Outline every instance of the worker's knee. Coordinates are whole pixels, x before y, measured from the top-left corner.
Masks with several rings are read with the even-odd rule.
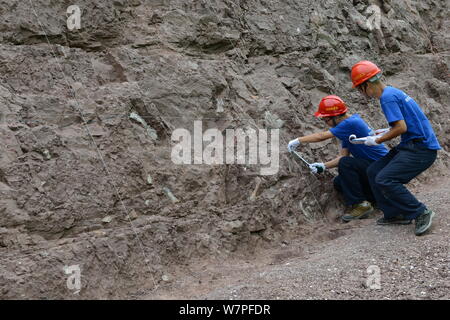
[[[383,194],[385,198],[390,199],[391,199],[397,195],[399,182],[391,178],[387,177],[381,173],[380,173],[378,174],[377,174],[374,180],[374,188],[378,190]]]
[[[346,169],[351,168],[355,165],[354,164],[355,158],[347,156],[343,156],[345,157],[340,158],[338,165],[338,170],[339,172]]]
[[[374,180],[375,184],[378,188],[385,189],[389,188],[390,187],[394,184],[394,182],[393,180],[386,177],[381,173],[380,173],[376,175]]]

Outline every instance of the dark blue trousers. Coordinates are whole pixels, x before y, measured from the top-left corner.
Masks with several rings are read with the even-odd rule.
[[[366,159],[350,157],[342,157],[339,162],[338,167],[338,172],[339,174],[333,181],[335,189],[343,195],[345,202],[348,206],[360,203],[366,200],[374,203],[374,197],[371,190],[367,175],[367,168],[375,161]]]
[[[411,142],[406,146],[398,146],[394,148],[385,156],[371,164],[367,171],[370,184],[378,206],[383,212],[385,218],[391,218],[402,214],[405,219],[414,219],[421,214],[426,209],[425,205],[417,200],[408,190],[404,185],[431,166],[437,158],[437,151],[424,148],[423,146]]]

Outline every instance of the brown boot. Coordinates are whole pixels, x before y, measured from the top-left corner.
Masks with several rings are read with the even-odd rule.
[[[361,202],[361,203],[354,205],[350,213],[346,214],[342,217],[343,222],[348,222],[355,219],[360,219],[366,217],[371,213],[374,211],[374,210],[371,204],[367,201],[365,201]]]

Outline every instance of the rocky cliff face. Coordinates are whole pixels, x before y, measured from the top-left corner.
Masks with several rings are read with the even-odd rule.
[[[312,115],[323,95],[337,94],[347,102],[352,113],[360,113],[373,128],[387,127],[377,102],[366,100],[351,88],[349,73],[352,65],[362,59],[372,60],[383,68],[387,82],[407,92],[419,102],[431,121],[443,148],[435,165],[421,179],[429,179],[448,168],[450,121],[449,58],[450,38],[448,2],[444,0],[404,1],[285,0],[279,1],[249,0],[153,0],[77,1],[81,15],[81,29],[69,30],[67,9],[72,1],[36,0],[28,1],[2,0],[0,5],[0,298],[81,298],[130,297],[151,290],[162,281],[170,281],[170,269],[206,256],[226,257],[235,252],[253,252],[254,248],[293,235],[300,236],[317,219],[334,219],[339,213],[331,183],[332,173],[318,178],[310,175],[285,152],[287,142],[293,137],[327,129]],[[259,165],[176,165],[171,161],[172,133],[180,127],[192,131],[196,120],[201,122],[204,129],[280,129],[280,170],[274,175],[261,176]],[[332,159],[339,149],[339,144],[335,141],[302,147],[303,154],[311,161]],[[67,288],[64,267],[76,265],[81,271],[81,292]]]

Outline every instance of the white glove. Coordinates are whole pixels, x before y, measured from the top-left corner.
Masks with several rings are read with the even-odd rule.
[[[380,145],[375,141],[378,137],[379,139],[379,136],[368,136],[366,139],[365,143],[364,144],[368,146],[375,146]]]
[[[314,164],[310,164],[309,169],[310,167],[311,172],[315,174],[317,173],[321,173],[325,171],[326,169],[326,167],[324,163],[312,163]]]
[[[300,141],[297,139],[293,139],[295,140],[290,141],[288,145],[288,151],[291,152],[295,150],[300,144]]]

